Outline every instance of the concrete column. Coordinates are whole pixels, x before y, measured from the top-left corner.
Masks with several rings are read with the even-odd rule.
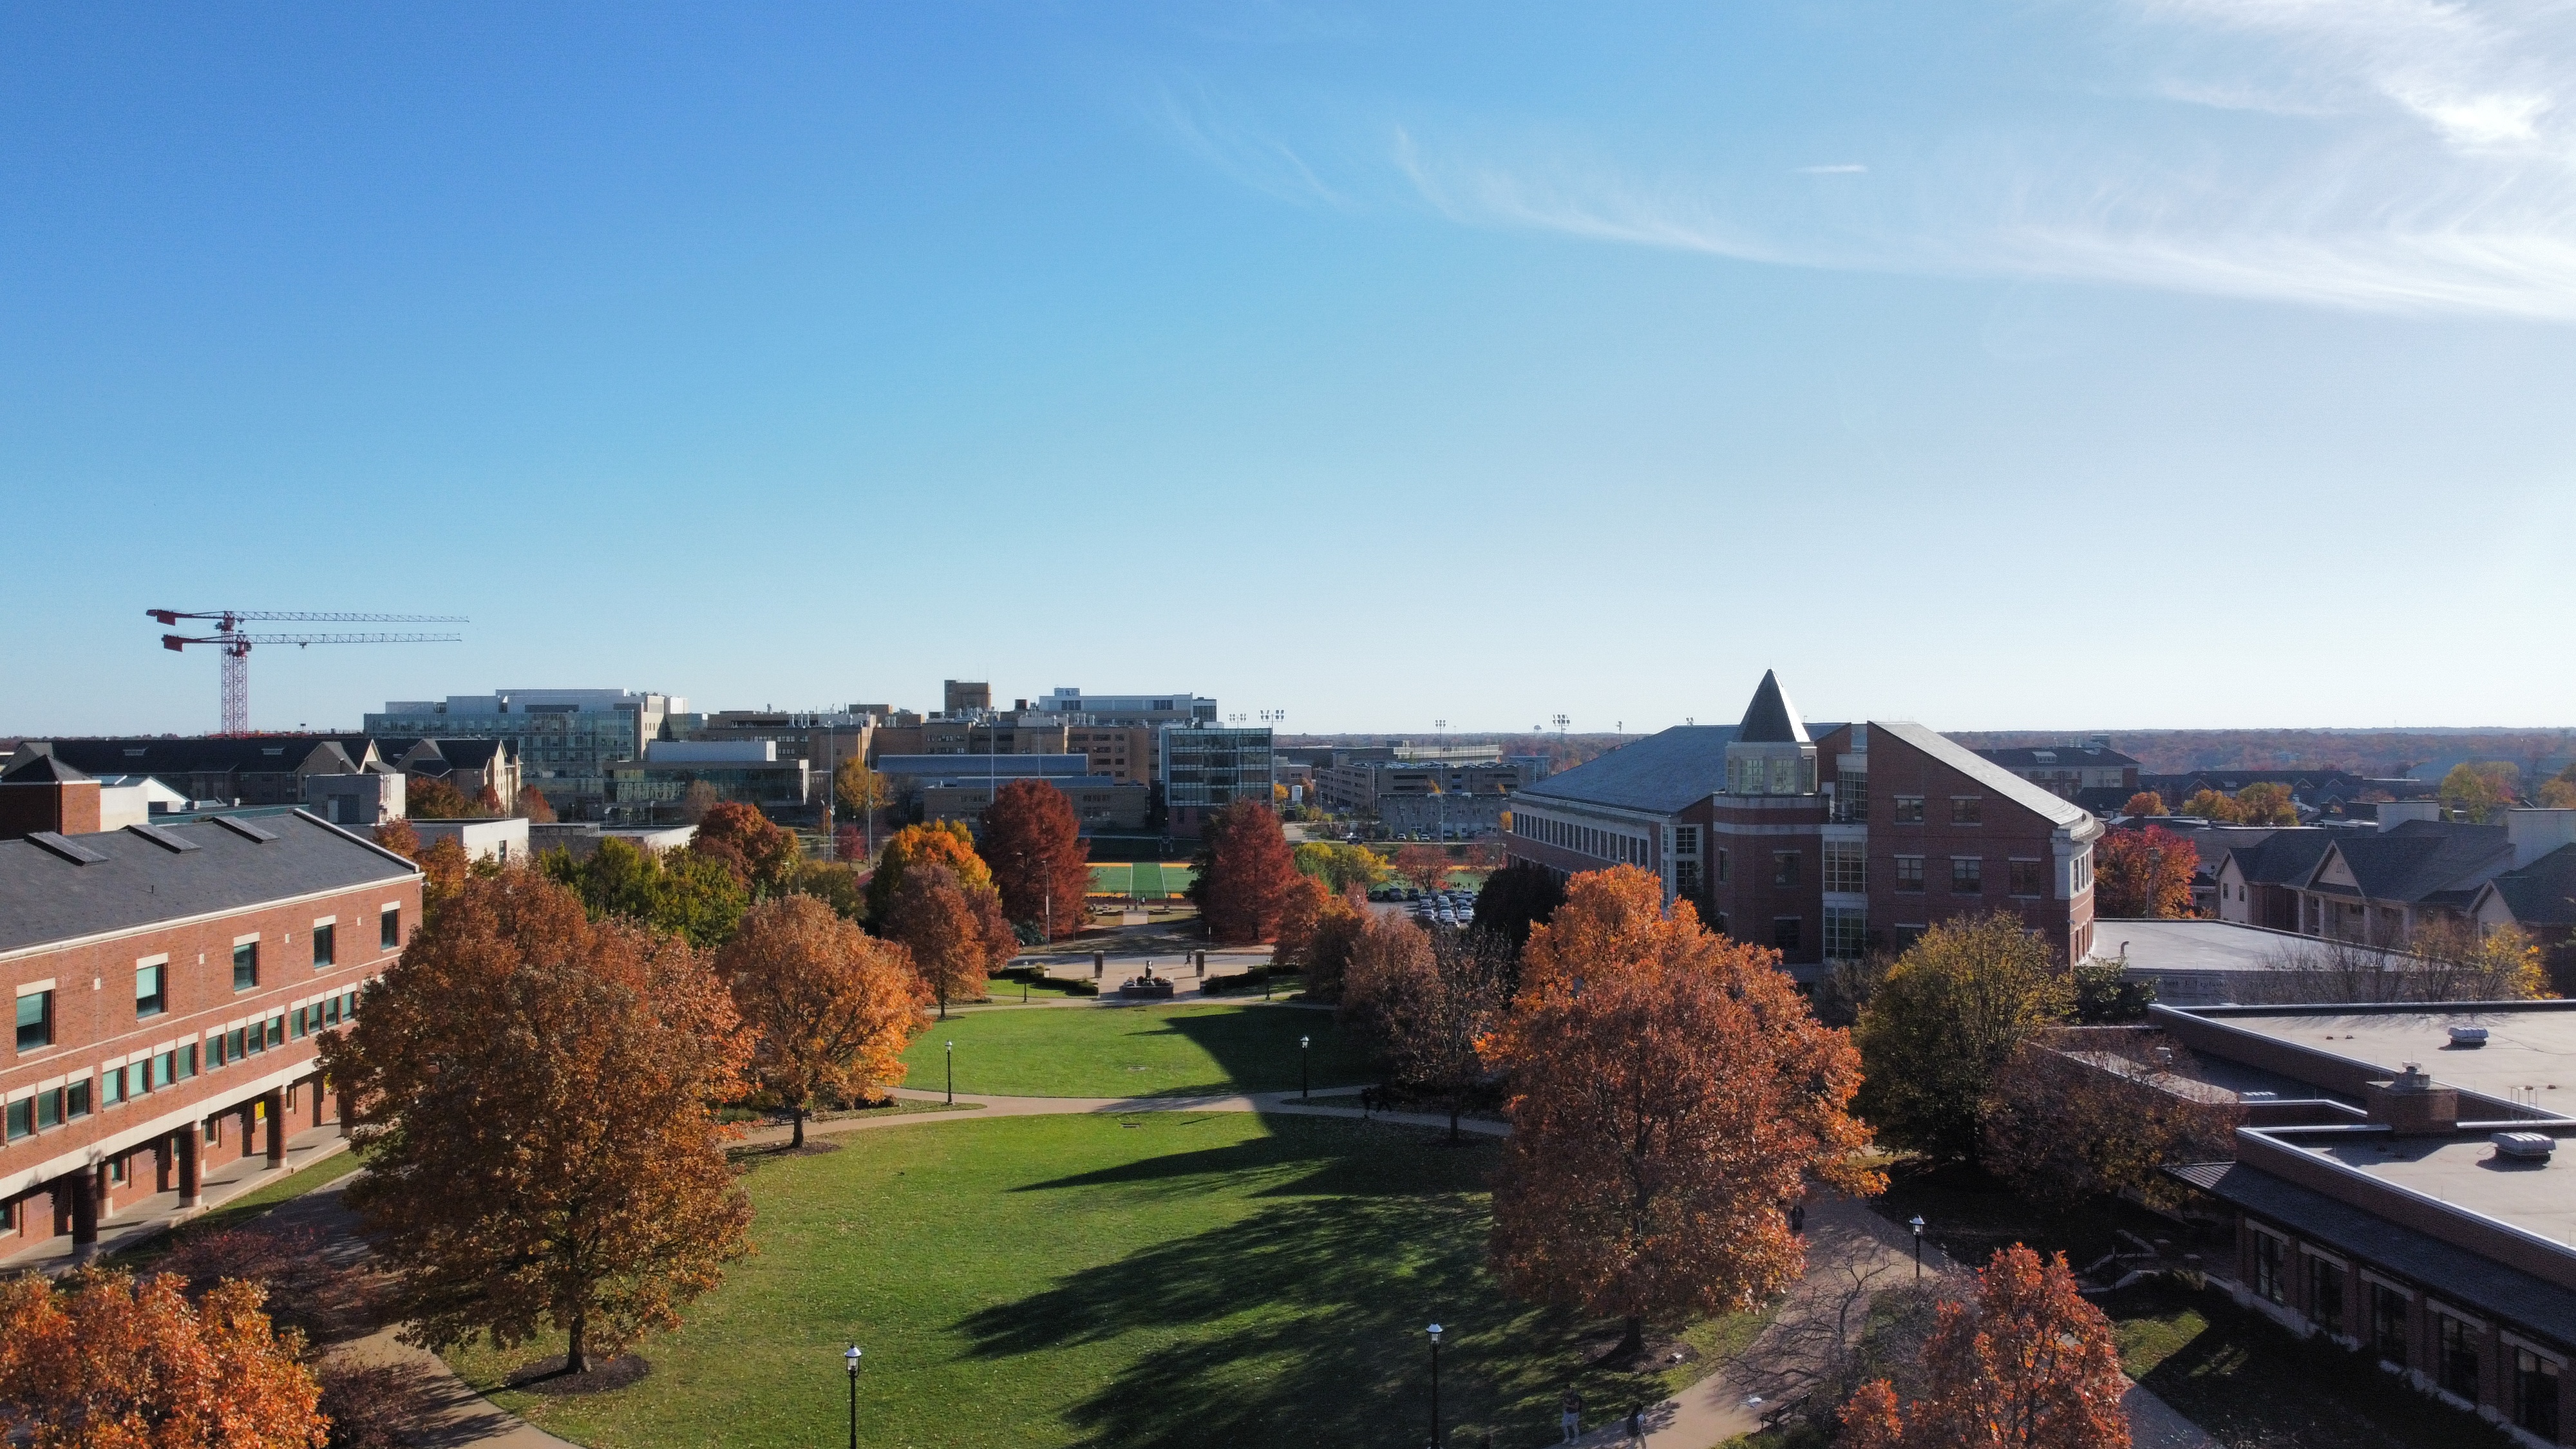
[[[257,1136],[258,1110],[259,1102],[255,1100],[236,1109],[241,1125],[239,1134],[240,1144],[237,1157],[246,1158],[258,1150]]]
[[[183,1209],[192,1209],[202,1206],[201,1150],[203,1133],[202,1123],[192,1122],[175,1133],[178,1204]]]
[[[273,1167],[282,1165],[286,1159],[286,1140],[284,1094],[282,1090],[273,1090],[262,1097],[266,1126],[266,1154],[269,1165]]]
[[[58,1181],[62,1192],[70,1196],[71,1232],[76,1257],[84,1257],[94,1252],[98,1241],[98,1200],[95,1168],[83,1168]]]
[[[115,1208],[114,1202],[113,1159],[104,1159],[94,1164],[93,1169],[98,1214],[103,1219],[114,1214]]]
[[[73,1231],[74,1209],[71,1179],[59,1177],[47,1186],[52,1212],[51,1236],[63,1236]]]
[[[310,1117],[309,1127],[318,1128],[324,1124],[323,1102],[325,1093],[325,1084],[321,1075],[317,1074],[306,1083],[309,1098]]]

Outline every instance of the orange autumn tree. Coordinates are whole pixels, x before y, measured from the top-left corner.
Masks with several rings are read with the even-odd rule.
[[[2062,1253],[2046,1260],[2025,1246],[2002,1248],[1977,1275],[1975,1303],[1944,1303],[1921,1358],[1928,1384],[1924,1396],[1901,1410],[1892,1385],[1883,1378],[1863,1386],[1842,1410],[1845,1449],[2129,1449],[2132,1437],[2121,1398],[2126,1388],[2110,1323],[2101,1311],[2082,1298]]]
[[[412,1342],[437,1349],[487,1338],[508,1349],[552,1326],[568,1335],[567,1368],[586,1373],[595,1354],[613,1358],[649,1332],[677,1326],[679,1308],[719,1282],[723,1264],[746,1251],[750,1208],[724,1155],[725,1129],[710,1104],[736,1094],[752,1046],[726,991],[689,943],[614,918],[589,921],[578,896],[537,871],[471,876],[373,987],[354,1029],[324,1038],[322,1067],[355,1097],[354,1141],[373,1155],[344,1197],[363,1217]]]
[[[937,1002],[939,1017],[944,1021],[950,1001],[974,999],[982,995],[993,948],[982,911],[944,865],[917,862],[907,871],[883,918],[884,935],[909,951],[911,962],[926,993]]]
[[[948,822],[905,826],[889,837],[867,889],[868,920],[881,926],[886,919],[897,891],[907,871],[918,862],[946,867],[962,890],[993,887],[992,872],[976,850],[963,822]]]
[[[1395,854],[1392,863],[1394,873],[1409,884],[1427,893],[1436,892],[1444,885],[1451,866],[1445,851],[1439,846],[1418,843],[1403,846]]]
[[[320,1386],[298,1360],[303,1336],[274,1331],[255,1284],[227,1279],[190,1304],[177,1276],[159,1275],[139,1280],[128,1274],[83,1268],[58,1284],[33,1273],[0,1284],[0,1416],[27,1436],[10,1442],[49,1449],[322,1449],[330,1423],[318,1410]]]
[[[1228,945],[1271,939],[1277,931],[1289,891],[1299,878],[1279,821],[1268,805],[1251,799],[1238,799],[1207,822],[1188,895],[1197,903],[1212,938]]]
[[[803,856],[794,834],[770,821],[756,806],[730,801],[713,804],[705,813],[687,849],[695,854],[721,862],[758,898],[785,893],[794,881]]]
[[[921,1028],[925,993],[903,949],[870,937],[815,897],[791,894],[765,902],[747,912],[736,935],[716,954],[716,973],[729,984],[737,1009],[756,1035],[750,1070],[754,1080],[793,1113],[792,1148],[804,1146],[806,1116],[818,1095],[846,1099],[904,1079],[901,1053]]]
[[[2164,816],[2170,814],[2159,792],[2142,790],[2133,794],[2122,807],[2121,814],[2135,817]]]
[[[1647,1319],[1744,1311],[1803,1274],[1803,1249],[1784,1216],[1811,1176],[1849,1192],[1876,1193],[1884,1180],[1857,1164],[1868,1133],[1846,1110],[1860,1082],[1860,1060],[1844,1032],[1820,1026],[1771,951],[1708,933],[1686,900],[1665,914],[1658,878],[1630,865],[1575,876],[1550,923],[1533,927],[1523,957],[1521,992],[1504,1027],[1486,1043],[1486,1058],[1509,1072],[1511,1133],[1495,1188],[1491,1256],[1507,1288],[1528,1299],[1626,1319],[1625,1349],[1640,1350]]]
[[[2097,910],[2102,916],[2113,918],[2179,918],[2193,915],[2191,888],[2199,863],[2195,847],[2182,836],[2152,824],[2140,830],[2113,830],[2105,833],[2094,847]]]

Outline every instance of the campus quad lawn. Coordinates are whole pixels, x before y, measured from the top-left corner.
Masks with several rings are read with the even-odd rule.
[[[912,1069],[902,1086],[937,1091],[945,1087],[944,1044],[954,1040],[957,1092],[1015,1096],[1119,1097],[1293,1090],[1299,1086],[1299,1038],[1311,1038],[1312,1085],[1317,1088],[1374,1081],[1366,1059],[1327,1012],[1255,1003],[1156,1007],[1091,1005],[1040,1010],[955,1012],[920,1036],[903,1057]]]
[[[499,1401],[555,1433],[603,1449],[709,1445],[793,1449],[843,1442],[847,1387],[840,1354],[853,1339],[862,1346],[861,1443],[915,1449],[1207,1449],[1420,1444],[1428,1424],[1426,1323],[1443,1323],[1442,1405],[1452,1444],[1471,1445],[1486,1427],[1506,1446],[1554,1442],[1554,1398],[1571,1378],[1599,1414],[1665,1396],[1664,1381],[1583,1368],[1616,1331],[1508,1302],[1482,1268],[1494,1144],[1447,1145],[1436,1132],[1332,1119],[1173,1112],[927,1123],[853,1134],[836,1154],[765,1159],[749,1177],[758,1250],[692,1308],[680,1332],[645,1346],[651,1375],[609,1394],[553,1398],[506,1391]],[[489,1390],[512,1365],[561,1348],[548,1342],[501,1357],[483,1349],[454,1356],[470,1383]],[[1729,1323],[1693,1332],[1704,1350]]]

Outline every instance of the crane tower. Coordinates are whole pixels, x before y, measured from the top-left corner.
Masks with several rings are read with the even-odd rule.
[[[147,616],[168,627],[184,620],[213,621],[214,633],[204,636],[162,635],[163,648],[182,652],[187,645],[214,645],[220,655],[222,736],[242,736],[250,733],[247,660],[252,647],[259,644],[347,644],[461,642],[460,633],[386,633],[318,634],[244,632],[241,626],[247,622],[350,623],[467,623],[465,617],[349,612],[285,612],[230,609],[204,612],[146,609]]]

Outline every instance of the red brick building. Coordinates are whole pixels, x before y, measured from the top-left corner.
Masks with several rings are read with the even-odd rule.
[[[394,961],[421,916],[421,876],[408,860],[298,810],[87,834],[45,830],[0,843],[0,965],[15,999],[16,1032],[0,1078],[6,1141],[0,1141],[0,1255],[14,1254],[60,1232],[87,1246],[116,1200],[174,1191],[191,1207],[215,1153],[283,1160],[287,1131],[336,1117],[315,1069],[317,1037],[354,1018],[361,989]]]
[[[1766,673],[1739,726],[1673,729],[1530,787],[1515,796],[1509,855],[1566,873],[1625,862],[1662,874],[1669,898],[1691,898],[1711,925],[1739,939],[1777,947],[1801,977],[1875,950],[1896,950],[1937,921],[2001,911],[2016,915],[2071,962],[2092,949],[2092,845],[2104,828],[2090,812],[1920,725],[1899,721],[1825,726],[1813,737],[1773,675]]]

